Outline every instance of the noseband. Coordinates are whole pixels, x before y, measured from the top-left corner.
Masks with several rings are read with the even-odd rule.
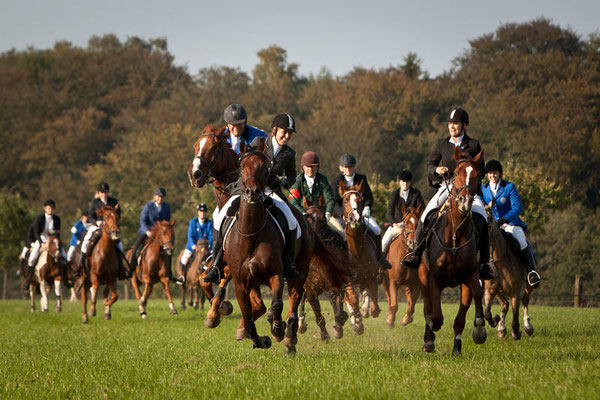
[[[216,137],[219,145],[217,151],[217,153],[212,163],[207,160],[200,154],[195,157],[200,160],[200,165],[204,165],[208,164],[206,175],[209,179],[208,183],[212,183],[216,179],[223,180],[222,178],[212,173],[213,170],[223,151],[224,147],[224,138],[221,136],[214,133],[202,133],[199,138],[206,137]],[[204,174],[200,168],[198,169],[204,176]]]
[[[365,201],[362,195],[359,191],[354,190],[350,190],[346,192],[342,195],[343,202],[348,195],[353,194],[354,194],[358,195],[361,201]],[[344,212],[343,221],[344,219],[344,225],[346,225],[350,223],[351,215],[352,212],[357,211],[357,210],[358,209],[353,207],[348,213]]]

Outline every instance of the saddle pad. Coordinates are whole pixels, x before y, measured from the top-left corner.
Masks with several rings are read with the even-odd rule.
[[[218,232],[224,231],[223,239],[223,243],[227,243],[226,241],[229,234],[234,224],[233,224],[237,219],[237,217],[233,217],[227,216],[224,220],[221,228]],[[285,244],[285,237],[284,232],[280,224],[277,220],[271,213],[267,208],[267,212],[271,219],[273,220],[279,231],[283,241],[284,246]]]

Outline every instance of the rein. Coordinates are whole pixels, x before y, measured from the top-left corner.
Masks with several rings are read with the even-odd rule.
[[[226,181],[227,177],[239,171],[236,169],[227,173],[224,175],[217,175],[212,172],[224,151],[224,141],[225,139],[221,136],[214,133],[202,133],[199,138],[206,137],[213,137],[217,138],[218,144],[217,154],[212,162],[210,162],[201,155],[197,155],[195,158],[200,160],[201,164],[199,165],[204,165],[208,164],[206,175],[208,178],[206,183],[211,184],[216,180],[221,181]],[[224,193],[227,190],[223,189]]]
[[[342,195],[342,200],[345,201],[345,198],[350,194],[354,194],[358,195],[361,201],[365,201],[362,195],[359,191],[353,190],[349,190]],[[343,218],[344,224],[344,228],[349,222],[350,224],[350,216],[352,212],[357,211],[357,208],[351,208],[351,211],[350,209],[348,213],[344,212]]]

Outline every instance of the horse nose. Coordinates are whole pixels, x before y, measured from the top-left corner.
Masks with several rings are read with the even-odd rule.
[[[203,173],[202,170],[198,169],[194,171],[193,174],[194,179],[198,180],[203,177]]]

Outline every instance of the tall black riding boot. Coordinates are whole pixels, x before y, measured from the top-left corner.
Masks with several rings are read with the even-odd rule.
[[[131,273],[133,274],[137,265],[139,256],[142,249],[147,239],[147,234],[139,234],[133,247],[132,251],[130,255],[130,259],[128,260]]]
[[[75,276],[80,276],[84,273],[86,273],[85,268],[85,263],[87,255],[87,254],[80,249],[80,251],[76,254],[75,261]]]
[[[125,256],[121,250],[118,246],[114,246],[117,253],[118,265],[119,270],[118,275],[118,279],[123,280],[130,279],[132,275],[129,266],[126,267],[125,264],[127,261]]]
[[[521,251],[522,258],[526,260],[526,266],[528,273],[527,277],[529,285],[536,287],[539,286],[539,282],[541,281],[541,277],[536,270],[536,262],[532,247],[528,244],[526,248]]]
[[[295,259],[296,255],[296,236],[297,230],[295,229],[293,230],[287,230],[286,237],[286,242],[285,247],[283,253],[283,257],[284,277],[289,280],[296,279],[304,279],[305,275],[296,269]]]
[[[472,213],[473,222],[477,231],[478,241],[478,246],[480,257],[480,279],[485,280],[490,280],[494,278],[493,272],[489,264],[490,249],[489,240],[489,235],[487,222],[484,217],[476,213]]]
[[[208,283],[218,283],[223,275],[224,273],[224,267],[225,265],[223,261],[223,249],[218,240],[215,245],[213,252],[212,259],[212,264],[206,275],[202,280],[203,282]],[[205,261],[205,263],[210,262],[210,258]]]
[[[386,258],[385,255],[382,250],[382,237],[381,232],[380,234],[376,236],[374,235],[376,247],[376,250],[378,258],[378,262],[380,266],[381,269],[384,270],[392,269],[391,265]]]
[[[404,266],[410,269],[418,269],[421,262],[422,255],[425,247],[425,240],[428,229],[426,230],[423,222],[419,221],[415,233],[415,239],[417,246],[413,252],[406,256],[404,258],[401,262]]]
[[[71,288],[73,287],[73,284],[69,278],[68,273],[69,263],[68,263],[64,260],[61,258],[60,262],[61,274],[62,281],[66,287],[70,289]]]

